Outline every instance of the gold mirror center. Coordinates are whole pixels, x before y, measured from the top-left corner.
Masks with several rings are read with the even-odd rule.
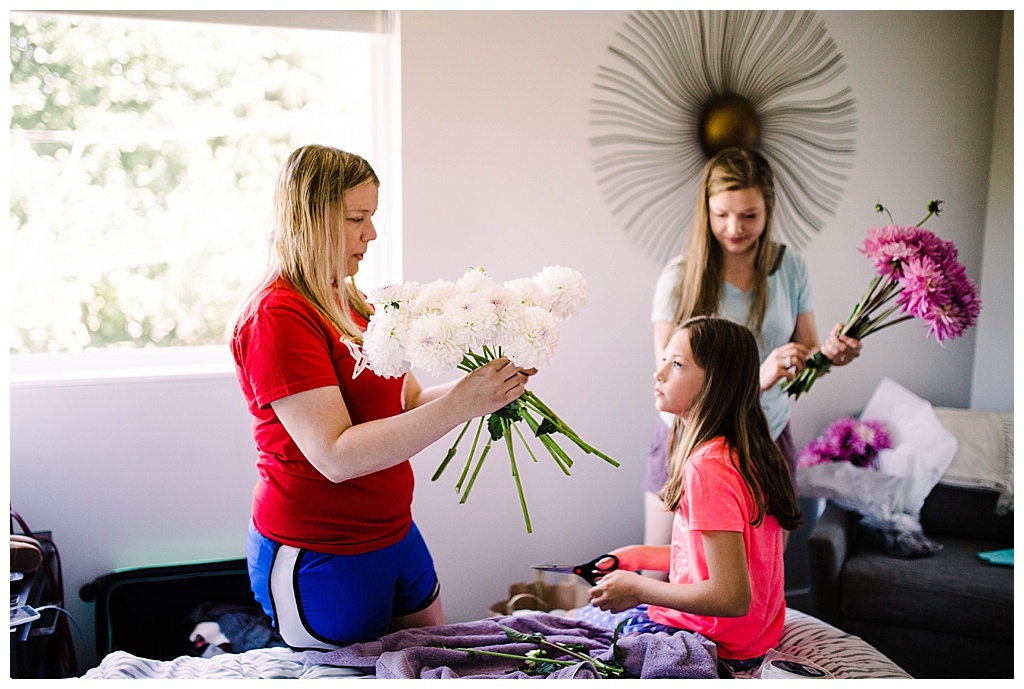
[[[701,117],[700,135],[702,148],[707,156],[711,157],[723,149],[735,146],[747,148],[756,148],[760,142],[761,126],[760,119],[753,105],[746,98],[733,94],[724,94],[715,97],[705,108]]]

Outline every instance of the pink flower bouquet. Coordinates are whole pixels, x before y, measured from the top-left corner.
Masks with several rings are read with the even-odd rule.
[[[976,285],[969,279],[963,266],[959,261],[957,248],[952,242],[943,240],[930,231],[921,227],[931,216],[939,214],[941,201],[935,200],[928,204],[928,215],[915,226],[894,225],[890,214],[890,225],[870,230],[861,250],[875,265],[877,274],[841,330],[841,334],[860,339],[889,326],[914,318],[923,320],[940,345],[961,335],[976,323],[982,305]],[[783,390],[796,399],[811,388],[814,382],[829,371],[832,362],[819,350],[807,362],[798,376],[783,386]],[[878,204],[875,211],[888,213],[884,206]]]

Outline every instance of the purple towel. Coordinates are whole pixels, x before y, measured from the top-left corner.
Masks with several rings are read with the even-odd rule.
[[[373,668],[376,677],[409,679],[420,678],[531,678],[517,669],[522,661],[452,650],[461,647],[522,655],[536,648],[535,644],[509,641],[499,624],[527,634],[539,632],[551,641],[586,645],[591,656],[601,660],[610,660],[613,632],[577,620],[540,613],[491,618],[464,623],[397,631],[372,642],[355,644],[330,652],[306,651],[301,659],[305,664]],[[625,656],[624,668],[628,676],[638,678],[716,678],[716,653],[714,645],[698,633],[681,632],[671,635],[664,633],[621,636],[618,643]],[[550,678],[598,678],[597,672],[591,663],[582,662],[551,673]]]

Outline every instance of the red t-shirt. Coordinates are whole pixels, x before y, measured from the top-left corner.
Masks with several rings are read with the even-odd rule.
[[[749,612],[741,617],[717,617],[692,614],[658,606],[649,606],[648,613],[651,619],[662,624],[700,632],[716,644],[720,657],[727,659],[746,659],[759,657],[778,645],[783,630],[785,615],[783,547],[783,530],[774,516],[765,516],[760,525],[754,528],[750,523],[755,507],[752,497],[734,463],[725,439],[720,437],[706,443],[695,450],[684,466],[683,475],[685,493],[675,513],[672,537],[670,582],[684,584],[707,580],[709,576],[701,531],[733,531],[743,533],[751,592]]]
[[[367,368],[353,378],[356,359],[335,328],[314,309],[286,280],[279,279],[260,294],[252,316],[235,326],[231,344],[238,379],[253,419],[253,434],[258,454],[258,481],[254,489],[253,520],[257,530],[270,539],[286,545],[337,554],[356,554],[376,550],[400,541],[410,529],[414,476],[408,461],[377,472],[338,483],[330,482],[306,459],[275,414],[270,403],[293,394],[325,386],[339,386],[353,425],[402,413],[405,378],[381,378]],[[365,329],[367,321],[354,312],[357,323]]]

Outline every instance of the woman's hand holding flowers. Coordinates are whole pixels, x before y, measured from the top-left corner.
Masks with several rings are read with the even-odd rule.
[[[860,355],[862,347],[861,341],[846,335],[841,334],[844,324],[840,323],[833,328],[828,339],[821,348],[822,353],[831,361],[833,366],[843,366],[851,362]]]
[[[811,355],[810,349],[798,342],[789,342],[772,351],[762,364],[760,368],[760,382],[762,391],[770,389],[780,381],[792,381],[802,370],[806,361]]]
[[[536,369],[524,369],[515,365],[505,357],[495,359],[463,376],[447,394],[455,405],[459,415],[459,424],[478,417],[493,413],[519,398],[525,391],[529,376],[536,373]]]

